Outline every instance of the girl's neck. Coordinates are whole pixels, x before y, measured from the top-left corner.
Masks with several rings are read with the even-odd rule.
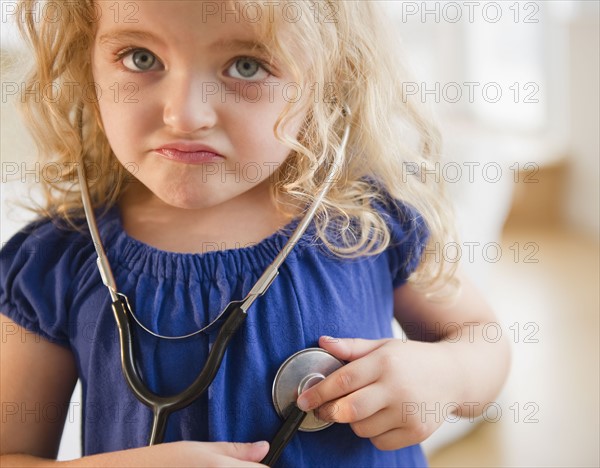
[[[276,208],[270,196],[268,186],[259,186],[243,196],[228,201],[218,206],[197,210],[184,209],[171,206],[159,199],[140,183],[129,184],[118,202],[124,229],[128,235],[144,243],[161,250],[180,253],[204,253],[209,251],[235,249],[255,244],[268,237],[290,222],[301,210],[295,210],[293,215],[287,215]]]

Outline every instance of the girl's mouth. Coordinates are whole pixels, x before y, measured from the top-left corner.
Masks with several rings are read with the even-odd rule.
[[[154,151],[162,156],[168,159],[179,162],[190,164],[198,164],[222,162],[224,159],[222,155],[209,151],[183,151],[178,149],[162,147]]]
[[[219,162],[223,161],[224,157],[218,153],[215,149],[207,145],[202,144],[198,142],[186,141],[177,141],[166,144],[155,150],[159,154],[164,157],[171,160],[189,164],[199,164]]]

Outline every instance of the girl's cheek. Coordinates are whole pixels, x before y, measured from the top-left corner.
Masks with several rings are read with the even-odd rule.
[[[262,100],[263,96],[263,86],[257,83],[237,83],[232,86],[226,86],[227,93],[235,93],[236,99],[245,103],[256,103]]]
[[[139,83],[132,81],[127,82],[116,82],[108,87],[109,94],[115,103],[126,105],[137,105],[142,103],[141,89]]]
[[[149,92],[140,86],[136,81],[116,82],[103,82],[98,88],[97,94],[100,93],[99,98],[99,104],[101,112],[105,113],[109,113],[117,120],[126,121],[134,116],[146,116],[160,112],[159,105],[155,94]]]
[[[138,102],[140,88],[139,84],[134,81],[126,81],[115,78],[106,77],[96,81],[96,86],[97,90],[100,94],[99,99],[104,102],[117,104]]]
[[[268,83],[250,82],[246,83],[238,82],[233,84],[229,83],[222,84],[224,91],[223,95],[227,102],[231,102],[249,104],[273,104],[281,101],[282,95],[290,89],[289,85],[284,86],[278,82],[274,81]],[[293,89],[288,93],[293,97],[295,93]]]

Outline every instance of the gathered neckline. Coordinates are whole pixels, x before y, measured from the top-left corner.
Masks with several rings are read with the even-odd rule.
[[[224,267],[232,274],[244,274],[252,271],[261,272],[271,263],[283,248],[303,217],[297,217],[275,232],[256,243],[232,249],[218,249],[197,253],[186,253],[163,250],[145,243],[129,235],[124,229],[119,207],[115,203],[97,223],[105,249],[111,260],[134,271],[140,270],[158,276],[171,276],[178,271],[185,271],[184,276],[188,277],[190,264],[195,271],[209,272]],[[303,235],[289,254],[288,258],[298,255],[307,245],[314,244],[316,239],[314,221],[312,221]]]

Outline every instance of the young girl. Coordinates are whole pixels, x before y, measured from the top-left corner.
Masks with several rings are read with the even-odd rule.
[[[272,383],[282,362],[304,348],[321,347],[347,364],[301,394],[296,405],[334,423],[323,431],[297,433],[279,458],[280,466],[427,466],[419,444],[441,425],[448,407],[462,417],[474,417],[498,393],[508,371],[507,342],[486,342],[473,323],[483,326],[496,318],[466,278],[451,300],[429,300],[428,296],[459,279],[436,253],[449,236],[451,223],[440,185],[404,169],[409,162],[426,171],[438,158],[437,131],[418,104],[403,96],[401,83],[408,79],[384,25],[384,15],[375,2],[323,1],[154,1],[130,2],[83,0],[76,2],[21,2],[16,17],[36,57],[24,94],[29,125],[36,134],[45,159],[60,163],[62,180],[43,181],[47,201],[38,219],[14,236],[1,251],[0,310],[2,314],[2,465],[37,466],[55,459],[71,393],[78,377],[83,388],[82,458],[60,464],[78,466],[257,466],[282,421],[271,402]],[[255,301],[241,330],[233,337],[214,382],[194,403],[169,417],[164,443],[147,447],[153,414],[133,396],[121,371],[119,339],[109,296],[98,272],[95,251],[83,215],[76,165],[84,163],[99,230],[119,291],[126,295],[139,322],[155,334],[172,337],[190,334],[214,320],[230,301],[243,299],[282,248],[326,178],[347,122],[351,129],[342,168],[311,224],[289,256],[266,294]],[[133,343],[142,380],[155,393],[169,396],[183,390],[199,375],[215,337],[207,332],[176,340],[156,337],[135,324]],[[393,338],[391,320],[397,318],[409,339]]]

